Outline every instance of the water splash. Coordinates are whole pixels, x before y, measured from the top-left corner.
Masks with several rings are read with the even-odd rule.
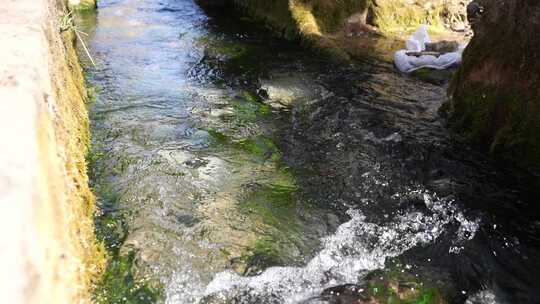
[[[494,293],[490,290],[483,290],[471,296],[466,300],[465,304],[497,304],[501,302],[498,302]]]
[[[452,201],[438,198],[434,195],[418,191],[411,191],[405,195],[422,196],[427,210],[423,212],[417,211],[397,215],[390,223],[380,224],[369,222],[360,210],[350,209],[348,213],[351,219],[340,226],[334,234],[322,240],[322,250],[303,267],[271,267],[257,276],[245,277],[228,270],[218,273],[202,292],[200,286],[186,288],[183,278],[191,278],[180,271],[169,281],[167,303],[182,303],[179,299],[184,299],[188,293],[196,303],[205,302],[222,301],[233,298],[235,303],[297,303],[317,294],[326,288],[340,284],[361,282],[364,275],[373,270],[383,268],[387,258],[397,256],[409,249],[434,242],[443,232],[448,224],[459,224],[455,240],[457,244],[473,237],[478,227],[478,221],[469,220],[460,212]]]

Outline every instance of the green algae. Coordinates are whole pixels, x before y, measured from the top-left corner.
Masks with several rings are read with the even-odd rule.
[[[158,299],[162,298],[161,287],[157,281],[151,278],[142,278],[136,275],[135,270],[135,252],[121,253],[120,249],[127,235],[127,223],[122,213],[117,210],[117,203],[120,198],[119,194],[109,189],[100,189],[99,193],[100,197],[100,202],[106,202],[99,205],[102,214],[96,215],[95,219],[96,235],[106,246],[107,252],[107,266],[105,272],[96,286],[94,290],[94,301],[99,304],[122,303],[156,303]]]
[[[97,238],[104,243],[107,250],[107,266],[105,272],[96,286],[94,292],[94,299],[95,303],[104,304],[115,303],[154,303],[162,297],[159,284],[155,281],[149,278],[139,278],[134,272],[135,252],[121,253],[120,249],[126,238],[128,226],[123,213],[118,210],[118,204],[122,195],[109,186],[101,185],[94,188],[94,192],[98,195],[98,200],[100,213],[95,216],[95,225]]]
[[[126,236],[127,226],[123,216],[117,209],[118,203],[120,199],[121,195],[110,187],[104,186],[99,187],[94,187],[94,191],[98,194],[98,201],[100,213],[96,215],[95,221],[96,233],[98,237],[105,245],[108,250],[116,253],[124,241]]]
[[[103,169],[99,165],[106,156],[100,145],[93,145],[89,151],[87,158],[90,179],[94,181],[93,190],[97,197],[98,212],[94,216],[95,233],[98,240],[105,245],[107,260],[106,270],[94,287],[93,302],[100,304],[125,303],[138,304],[155,303],[162,298],[161,285],[151,278],[139,278],[135,272],[135,251],[124,253],[120,250],[127,236],[128,226],[125,213],[119,209],[119,204],[122,194],[105,181]],[[125,162],[120,162],[118,170],[125,170]]]
[[[277,184],[269,184],[267,185],[261,185],[240,203],[240,209],[247,213],[252,213],[262,218],[262,221],[266,224],[270,226],[283,228],[289,230],[295,230],[295,218],[290,216],[295,213],[296,207],[296,195],[297,187],[293,185]]]
[[[214,144],[220,146],[230,146],[247,153],[257,158],[264,160],[268,160],[278,162],[281,158],[281,153],[271,138],[264,135],[257,135],[240,139],[234,139],[234,138],[214,129],[209,129],[207,132],[209,133]]]
[[[384,270],[376,270],[372,272],[366,277],[367,285],[366,293],[371,298],[375,299],[377,303],[394,304],[446,304],[448,302],[438,284],[432,281],[423,280],[418,274],[415,275],[401,265],[394,264],[389,266]]]
[[[238,148],[253,155],[264,159],[268,159],[272,161],[278,161],[281,157],[281,153],[271,138],[261,135],[255,136],[240,140],[234,142],[234,145]]]
[[[157,303],[162,297],[160,290],[160,286],[153,286],[150,280],[144,279],[137,279],[134,270],[135,255],[133,251],[128,254],[119,256],[110,260],[105,273],[102,279],[102,283],[96,288],[94,302],[100,304],[110,303],[143,304]]]
[[[400,296],[399,292],[383,284],[373,283],[369,288],[369,292],[376,300],[377,298],[377,303],[396,304],[433,304],[440,303],[436,289],[426,288],[420,285],[415,285],[415,287],[410,287],[410,291],[408,294]]]
[[[283,254],[276,241],[270,237],[262,237],[256,241],[256,243],[247,249],[246,253],[240,259],[245,266],[242,272],[243,275],[255,275],[261,272],[263,269],[274,266],[283,265],[287,263],[287,260],[283,258]]]
[[[275,178],[271,183],[252,185],[238,204],[239,210],[257,222],[261,223],[261,228],[264,232],[246,251],[241,259],[245,267],[244,274],[248,275],[255,274],[268,267],[282,265],[289,265],[298,261],[299,251],[302,246],[301,236],[303,229],[296,216],[298,205],[298,189],[291,174],[287,168],[281,168],[276,173]]]
[[[247,91],[243,91],[241,95],[229,98],[227,98],[228,104],[232,112],[225,114],[220,117],[224,122],[232,123],[232,129],[238,129],[249,125],[254,126],[254,124],[264,120],[268,120],[272,114],[272,110],[269,105],[264,103],[262,99],[254,93]]]
[[[230,142],[230,137],[219,131],[215,129],[207,129],[206,131],[208,132],[211,137],[212,141],[215,145],[224,145]]]
[[[271,113],[271,108],[269,105],[262,103],[255,95],[255,97],[248,92],[244,92],[245,99],[235,99],[230,102],[233,108],[234,114],[233,118],[241,122],[255,122],[262,118],[268,117]]]
[[[263,101],[258,95],[250,91],[244,91],[243,90],[242,95],[246,100],[251,102],[254,103],[262,103]]]

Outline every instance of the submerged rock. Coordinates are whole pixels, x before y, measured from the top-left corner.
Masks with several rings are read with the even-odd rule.
[[[448,303],[440,288],[432,281],[425,280],[424,282],[416,276],[407,271],[394,269],[393,271],[376,270],[367,275],[365,282],[359,285],[355,284],[348,284],[336,286],[326,289],[318,296],[307,300],[302,304],[365,304],[410,303],[441,304]]]

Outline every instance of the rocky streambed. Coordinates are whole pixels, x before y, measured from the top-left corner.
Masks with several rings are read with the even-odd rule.
[[[109,269],[96,291],[95,300],[100,303],[535,303],[539,289],[535,274],[540,267],[537,235],[540,228],[534,204],[538,197],[516,178],[492,163],[480,153],[451,137],[438,110],[446,100],[446,84],[433,84],[398,74],[390,63],[363,57],[347,63],[336,63],[273,36],[253,23],[236,19],[224,11],[203,10],[191,0],[165,1],[101,0],[98,12],[79,16],[97,66],[86,65],[88,82],[95,87],[95,101],[91,108],[92,133],[91,180],[102,212],[96,218],[98,233],[109,249]]]

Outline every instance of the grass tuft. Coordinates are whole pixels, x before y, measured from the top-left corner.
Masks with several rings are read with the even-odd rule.
[[[62,16],[59,22],[59,26],[60,32],[69,31],[73,31],[83,47],[84,51],[94,67],[96,66],[96,65],[88,49],[86,44],[82,38],[81,35],[88,36],[88,34],[78,29],[75,24],[73,20],[72,12],[71,11],[66,14]]]

